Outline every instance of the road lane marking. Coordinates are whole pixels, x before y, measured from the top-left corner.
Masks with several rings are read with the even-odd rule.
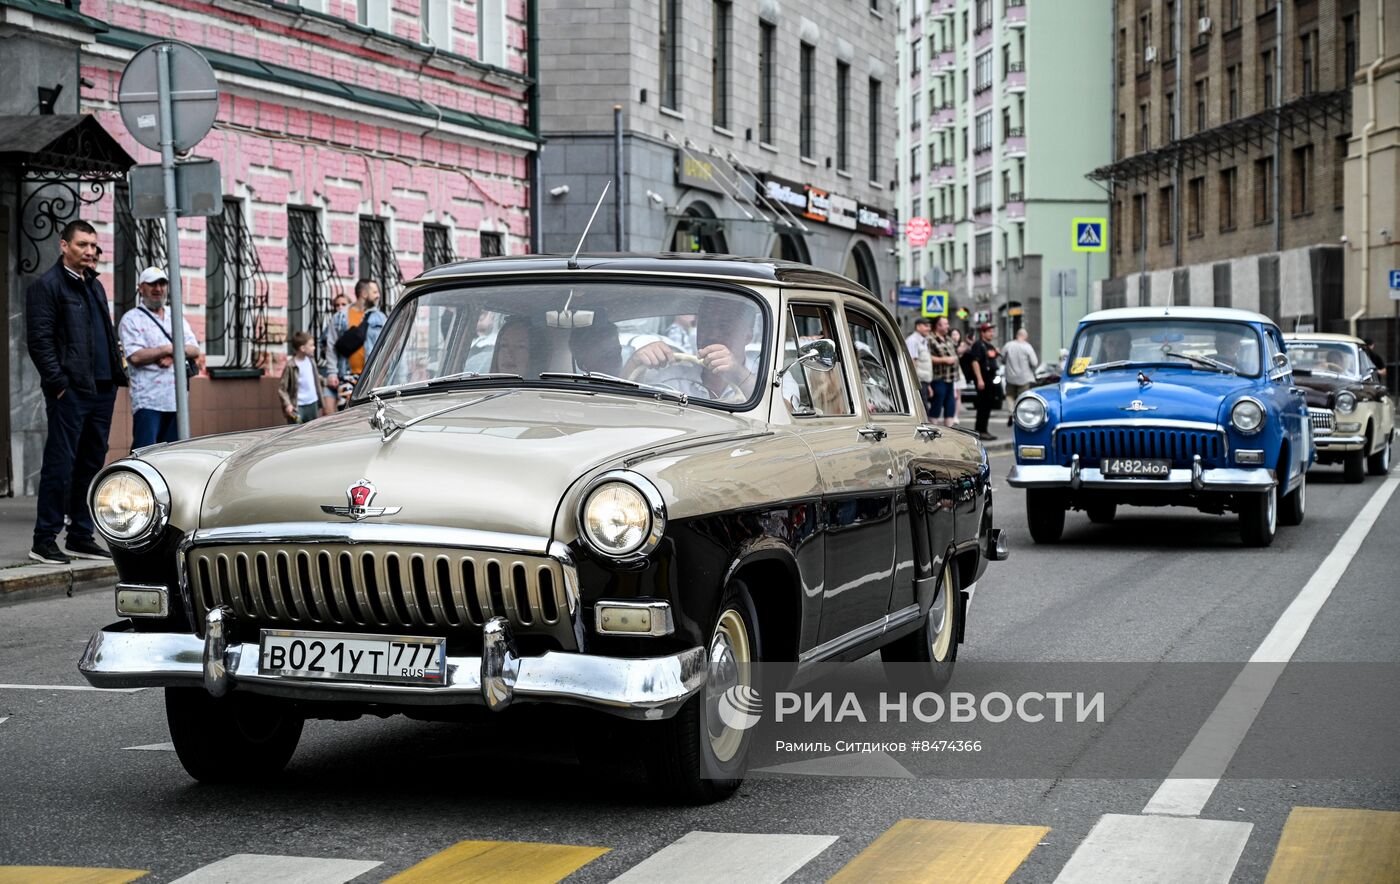
[[[1200,815],[1285,667],[1399,485],[1400,478],[1393,477],[1383,481],[1335,545],[1269,632],[1144,808],[1143,813],[1183,816]]]
[[[171,884],[224,884],[231,881],[255,881],[261,884],[343,884],[381,865],[381,862],[345,859],[253,854],[236,854],[203,866],[176,880]]]
[[[835,875],[828,884],[861,884],[872,881],[904,883],[946,881],[968,882],[972,884],[999,884],[1009,878],[1051,829],[1041,826],[1000,825],[937,820],[904,819],[897,822]]]
[[[161,743],[144,745],[128,747],[124,747],[123,751],[134,751],[138,750],[151,751],[174,751],[175,749],[173,742],[165,742]]]
[[[88,685],[37,685],[15,684],[0,684],[0,690],[38,690],[102,692],[109,693],[133,693],[145,690],[147,688],[100,688]]]
[[[1339,882],[1400,881],[1400,812],[1302,807],[1294,807],[1287,819],[1266,880],[1266,884],[1298,884],[1317,881]]]
[[[823,757],[753,769],[750,773],[759,774],[885,778],[915,778],[912,773],[887,753],[873,752],[869,753],[847,753],[840,755]]]
[[[614,884],[645,884],[664,880],[668,884],[709,884],[714,881],[741,880],[748,884],[780,884],[837,840],[835,836],[784,834],[723,833],[692,831],[658,851],[614,880]]]
[[[1158,816],[1107,814],[1102,817],[1076,849],[1056,880],[1056,884],[1099,884],[1106,881],[1131,881],[1135,884],[1172,884],[1187,880],[1195,884],[1228,884],[1253,827],[1253,823]]]
[[[517,884],[553,884],[610,850],[605,848],[526,842],[482,841],[463,841],[422,861],[389,879],[392,884],[429,884],[433,882],[461,884],[507,880]]]
[[[57,867],[29,866],[0,866],[0,884],[126,884],[148,875],[148,871],[110,868]]]

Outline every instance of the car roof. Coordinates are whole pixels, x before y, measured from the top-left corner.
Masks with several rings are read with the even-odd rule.
[[[1360,346],[1365,343],[1361,338],[1345,334],[1304,332],[1291,332],[1284,335],[1286,340],[1299,340],[1322,341],[1348,343]]]
[[[1258,323],[1277,326],[1275,322],[1267,316],[1255,312],[1231,308],[1175,306],[1118,308],[1096,311],[1083,317],[1080,322],[1092,322],[1116,319],[1174,318],[1183,319],[1199,319]]]
[[[560,255],[511,256],[454,262],[438,266],[417,277],[410,285],[456,278],[472,278],[491,275],[558,274],[598,275],[607,274],[649,274],[673,276],[702,276],[751,283],[757,282],[782,286],[796,286],[840,291],[880,304],[879,299],[867,289],[843,275],[802,263],[766,258],[687,253],[579,254],[575,270],[570,268],[570,258]]]

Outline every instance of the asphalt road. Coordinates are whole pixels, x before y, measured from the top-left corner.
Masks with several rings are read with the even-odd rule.
[[[1222,880],[1263,881],[1293,808],[1302,807],[1400,811],[1400,779],[1382,774],[1344,778],[1224,777],[1194,817],[1143,817],[1163,777],[1096,778],[1050,762],[1033,778],[791,775],[752,777],[732,799],[706,808],[657,805],[640,791],[625,745],[615,746],[616,765],[586,770],[573,757],[579,718],[520,710],[467,726],[405,721],[311,722],[282,783],[272,788],[198,786],[184,774],[173,752],[154,747],[167,742],[161,694],[19,689],[13,685],[82,686],[75,662],[91,631],[112,620],[109,592],[0,606],[0,865],[148,869],[150,881],[173,880],[237,854],[362,860],[333,880],[380,881],[466,840],[577,845],[609,849],[589,862],[560,860],[576,881],[610,881],[693,832],[810,835],[822,839],[689,840],[692,867],[755,855],[766,862],[793,852],[793,881],[824,881],[844,869],[857,878],[894,876],[900,852],[864,851],[902,819],[991,824],[989,830],[952,826],[949,843],[987,845],[986,854],[1014,857],[983,880],[1091,880],[1113,854],[1114,825],[1184,827],[1145,839],[1166,847],[1158,864],[1205,858],[1231,838]],[[1135,664],[1137,712],[1180,689],[1185,664],[1221,663],[1224,680],[1206,678],[1183,706],[1207,711],[1324,563],[1337,583],[1298,644],[1294,661],[1400,664],[1400,494],[1392,495],[1353,556],[1327,559],[1383,480],[1343,485],[1339,468],[1319,468],[1311,475],[1307,520],[1262,551],[1241,547],[1234,519],[1178,510],[1124,509],[1111,525],[1091,525],[1083,514],[1071,514],[1062,544],[1036,548],[1025,530],[1022,494],[1004,484],[1009,461],[993,457],[998,523],[1010,532],[1012,558],[992,567],[977,589],[959,662],[968,667],[1002,662]],[[1355,851],[1399,850],[1395,816],[1365,817],[1382,821]],[[1266,703],[1237,755],[1257,750],[1285,714]],[[685,879],[665,863],[640,866],[639,878]],[[1394,683],[1375,698],[1379,708],[1400,706]],[[917,774],[917,759],[891,759]]]

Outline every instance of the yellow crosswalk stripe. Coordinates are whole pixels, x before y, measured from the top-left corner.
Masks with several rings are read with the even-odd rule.
[[[509,881],[513,884],[553,884],[607,852],[609,848],[587,847],[541,843],[465,840],[424,860],[388,880],[392,884],[432,884],[436,882],[452,882],[456,884],[470,884],[474,882]]]
[[[148,871],[110,868],[22,866],[0,866],[0,884],[126,884],[148,875]]]
[[[892,826],[831,879],[831,884],[860,884],[873,880],[902,883],[958,881],[962,884],[987,884],[1005,882],[1051,829],[1039,826],[1004,825],[935,820],[903,819]]]
[[[1290,812],[1277,847],[1265,884],[1325,881],[1346,884],[1400,881],[1400,812],[1304,807],[1296,807]]]

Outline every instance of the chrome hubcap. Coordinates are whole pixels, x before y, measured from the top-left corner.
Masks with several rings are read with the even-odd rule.
[[[1267,503],[1267,517],[1268,531],[1271,535],[1275,532],[1277,519],[1277,486],[1268,492]]]
[[[736,756],[743,743],[743,731],[726,725],[720,713],[720,705],[724,700],[726,692],[737,686],[751,687],[750,664],[752,660],[749,638],[742,616],[732,608],[726,610],[720,618],[711,641],[709,675],[706,685],[706,726],[712,752],[719,761],[727,762]]]
[[[947,661],[952,645],[953,628],[956,608],[950,602],[949,592],[952,582],[951,562],[946,562],[940,580],[936,596],[931,606],[928,619],[931,659],[940,662]]]

